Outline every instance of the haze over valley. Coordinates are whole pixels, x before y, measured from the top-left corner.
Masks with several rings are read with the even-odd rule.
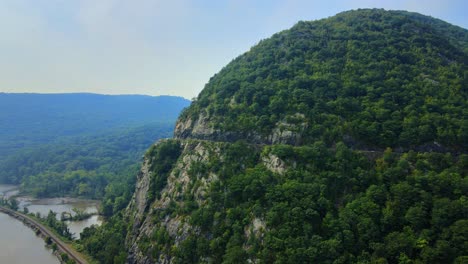
[[[180,0],[170,4],[143,0],[130,4],[118,1],[75,1],[26,5],[26,0],[0,6],[0,19],[19,22],[15,28],[7,32],[9,47],[18,58],[0,79],[0,87],[11,85],[0,93],[0,234],[0,263],[237,263],[468,263],[468,33],[464,1],[382,1],[378,7],[365,1],[297,1],[193,3]],[[44,51],[44,75],[28,71],[24,59],[36,50]],[[22,68],[30,80],[15,79],[15,71]],[[38,42],[33,48],[23,38]],[[57,88],[68,81],[71,87]],[[51,83],[51,73],[58,77]],[[38,63],[30,56],[31,65]]]

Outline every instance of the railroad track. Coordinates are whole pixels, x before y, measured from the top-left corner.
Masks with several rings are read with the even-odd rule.
[[[37,221],[26,215],[10,209],[0,206],[0,211],[12,216],[28,224],[37,228],[42,234],[51,238],[51,239],[57,246],[60,251],[65,253],[78,264],[87,264],[88,262],[80,256],[81,255],[64,242],[62,240],[46,227]]]

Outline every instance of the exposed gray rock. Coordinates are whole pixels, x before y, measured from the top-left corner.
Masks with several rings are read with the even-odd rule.
[[[234,142],[238,140],[244,140],[253,144],[283,144],[298,145],[302,144],[302,135],[307,128],[308,124],[303,114],[297,113],[294,115],[286,117],[283,121],[278,122],[269,135],[265,135],[255,132],[223,131],[219,129],[215,129],[210,121],[210,117],[204,113],[201,113],[196,119],[188,118],[177,122],[174,134],[175,138],[184,139],[197,139],[224,142]],[[295,124],[287,121],[287,118],[296,120]]]
[[[262,161],[266,168],[275,173],[282,174],[286,171],[286,163],[278,157],[277,156],[270,153],[268,156],[262,157]]]
[[[160,198],[147,205],[147,193],[149,189],[151,177],[151,160],[146,158],[140,173],[139,172],[136,191],[127,209],[127,215],[130,220],[134,219],[133,228],[127,238],[127,247],[129,250],[129,255],[127,259],[127,263],[171,263],[171,257],[162,253],[156,261],[152,259],[139,248],[139,242],[152,235],[156,228],[164,228],[173,240],[175,247],[185,240],[189,234],[200,232],[199,228],[190,225],[188,216],[173,216],[167,215],[162,222],[155,223],[152,219],[152,215],[161,210],[169,208],[171,203],[176,203],[181,207],[183,204],[182,197],[194,180],[198,182],[197,187],[190,190],[194,195],[195,200],[201,207],[205,202],[205,196],[212,181],[218,180],[218,176],[212,173],[204,175],[190,175],[189,171],[195,163],[208,163],[210,158],[220,154],[219,143],[213,142],[207,142],[196,140],[185,140],[180,142],[183,149],[181,155],[168,176],[167,183],[160,194]]]
[[[137,176],[137,179],[135,192],[127,209],[127,214],[129,214],[134,221],[132,229],[134,231],[138,230],[143,220],[145,212],[148,206],[147,201],[147,196],[150,184],[151,171],[149,171],[150,165],[150,160],[145,159],[142,166],[140,171]]]

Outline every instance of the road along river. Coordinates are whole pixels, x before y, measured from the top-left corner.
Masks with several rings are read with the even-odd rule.
[[[6,214],[0,212],[0,263],[18,264],[31,263],[55,264],[60,262],[52,253],[52,251],[46,248],[44,240],[36,235],[32,230],[21,222]]]
[[[51,263],[59,263],[58,259],[52,254],[52,251],[46,248],[44,240],[36,235],[34,230],[27,226],[32,224],[34,229],[40,230],[45,236],[50,236],[63,252],[67,253],[79,263],[86,263],[79,253],[75,251],[52,234],[51,234],[47,228],[38,223],[33,219],[21,214],[22,209],[25,205],[31,213],[39,213],[45,217],[50,210],[57,212],[59,218],[61,212],[68,212],[73,214],[73,208],[77,208],[84,212],[91,213],[97,212],[99,204],[97,201],[68,198],[38,199],[22,196],[16,196],[18,193],[18,186],[0,184],[0,196],[6,197],[15,196],[20,202],[20,212],[13,212],[3,208],[0,214],[0,263],[42,263],[46,264]],[[80,221],[67,222],[71,232],[78,238],[81,231],[85,228],[93,224],[100,225],[102,222],[99,216],[95,215],[90,218]]]
[[[51,241],[57,245],[59,251],[67,254],[69,258],[73,259],[76,263],[80,264],[84,264],[88,263],[82,256],[82,255],[75,250],[70,246],[64,242],[57,236],[46,227],[40,223],[28,216],[13,210],[0,206],[0,212],[5,213],[21,221],[25,224],[34,229],[36,233],[44,237],[50,237]]]

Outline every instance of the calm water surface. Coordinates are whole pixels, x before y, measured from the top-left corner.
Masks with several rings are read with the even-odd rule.
[[[0,213],[0,263],[11,264],[39,263],[44,264],[54,264],[59,263],[58,259],[52,255],[52,252],[45,247],[45,243],[41,238],[36,236],[32,230],[21,222],[5,214]]]
[[[61,198],[39,199],[32,199],[29,197],[19,197],[18,199],[20,202],[20,207],[26,206],[31,213],[40,213],[42,217],[46,217],[50,210],[51,210],[57,213],[57,219],[60,219],[62,212],[66,212],[70,213],[74,216],[73,208],[77,208],[84,211],[88,213],[97,213],[98,211],[99,202],[94,200],[87,200],[71,198]],[[67,221],[68,226],[71,232],[75,234],[74,237],[79,239],[79,234],[85,229],[83,228],[89,227],[92,225],[102,225],[102,219],[98,215],[94,215],[87,219],[80,221]]]
[[[0,264],[23,264],[27,263],[54,264],[59,263],[58,259],[54,256],[50,250],[45,247],[45,243],[41,238],[36,236],[32,230],[21,222],[5,214],[0,213]],[[74,215],[73,208],[77,208],[89,213],[94,213],[98,211],[99,201],[68,198],[36,199],[25,196],[16,197],[20,204],[20,210],[26,206],[31,213],[39,213],[44,217],[51,210],[57,213],[58,220],[62,212],[68,212]],[[85,220],[69,222],[67,223],[71,232],[75,234],[74,237],[78,238],[83,229],[92,225],[102,225],[102,220],[99,216],[95,215]],[[18,194],[18,186],[0,184],[0,197],[10,197]]]
[[[45,217],[49,212],[51,210],[57,213],[57,219],[60,219],[61,213],[65,211],[74,215],[73,208],[77,208],[88,213],[94,213],[98,212],[99,202],[94,200],[90,200],[70,198],[60,198],[36,199],[26,196],[21,196],[16,198],[20,203],[20,212],[26,206],[31,213],[40,213],[42,217]],[[101,217],[95,215],[87,219],[80,221],[67,222],[69,228],[72,233],[74,233],[74,238],[79,238],[79,234],[87,227],[94,225],[101,225],[102,221]],[[19,186],[15,185],[8,185],[0,184],[0,196],[4,196],[7,197],[18,194],[18,190]]]
[[[13,195],[16,195],[19,191],[19,187],[18,185],[0,184],[0,197],[5,197],[7,198]]]

